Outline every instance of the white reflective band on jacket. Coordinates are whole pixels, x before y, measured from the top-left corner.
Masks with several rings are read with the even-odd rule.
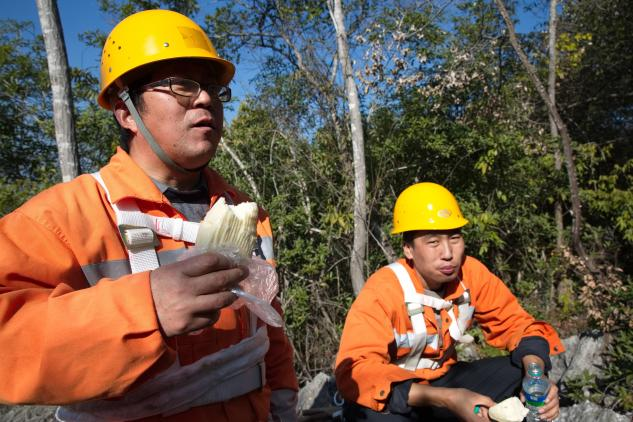
[[[388,266],[396,275],[404,294],[404,299],[414,332],[411,336],[408,332],[405,339],[401,334],[394,332],[396,344],[407,344],[411,349],[408,355],[395,362],[401,367],[412,371],[418,369],[438,369],[444,361],[422,358],[422,354],[427,345],[437,349],[438,345],[438,335],[429,336],[427,340],[427,331],[424,316],[424,305],[437,310],[445,309],[451,320],[449,330],[451,337],[456,341],[462,340],[465,331],[472,316],[474,309],[470,304],[470,292],[460,280],[464,293],[459,299],[461,303],[457,305],[452,302],[417,292],[409,274],[404,266],[397,261]],[[458,305],[459,317],[455,317],[454,307]]]
[[[245,394],[260,387],[261,381],[258,362],[263,361],[269,342],[265,325],[257,330],[256,334],[228,348],[204,357],[189,365],[181,366],[177,360],[170,368],[132,390],[120,399],[90,401],[61,407],[57,409],[56,416],[58,420],[78,422],[116,421],[133,420],[155,415],[167,416],[183,412],[193,407],[211,403],[225,401],[237,396]]]
[[[270,347],[266,326],[257,329],[257,316],[249,312],[251,336],[234,345],[202,358],[192,364],[183,366],[177,361],[170,368],[132,390],[120,399],[91,401],[58,408],[56,414],[57,420],[64,421],[83,422],[111,420],[130,420],[156,415],[166,416],[183,412],[192,407],[229,400],[263,387],[266,383],[264,358]],[[152,270],[160,267],[155,249],[157,244],[154,230],[160,235],[195,243],[199,224],[176,219],[157,217],[141,213],[134,199],[124,199],[115,204],[111,202],[109,191],[99,173],[91,174],[104,189],[117,218],[117,222],[123,243],[128,251],[132,273]]]

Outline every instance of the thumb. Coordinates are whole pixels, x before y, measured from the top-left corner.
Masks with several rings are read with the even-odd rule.
[[[496,402],[489,397],[487,396],[482,396],[482,398],[479,403],[479,405],[489,408],[497,404],[496,403]]]

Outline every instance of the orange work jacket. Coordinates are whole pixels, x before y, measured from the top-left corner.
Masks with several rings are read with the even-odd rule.
[[[404,300],[404,293],[394,271],[384,266],[370,277],[351,307],[347,316],[336,361],[336,379],[338,388],[344,398],[377,411],[382,411],[388,401],[392,384],[415,378],[420,379],[419,383],[427,383],[444,375],[457,360],[449,330],[451,319],[446,309],[440,311],[439,322],[432,307],[424,306],[424,318],[428,336],[438,335],[441,340],[437,348],[427,345],[422,352],[422,357],[443,362],[438,369],[419,369],[412,371],[402,368],[394,363],[408,354],[411,349],[398,340],[406,337],[413,329]],[[515,349],[524,336],[541,336],[549,342],[550,354],[558,354],[565,350],[555,330],[545,322],[537,321],[522,308],[516,298],[499,278],[492,274],[482,263],[471,257],[466,257],[459,278],[470,292],[471,304],[474,308],[474,318],[481,327],[486,341],[492,346],[510,351]],[[460,282],[457,280],[446,285],[444,299],[448,301],[458,299],[465,292]],[[403,265],[411,278],[418,293],[424,293],[423,284],[412,266],[404,259],[399,259],[399,263]],[[458,308],[455,304],[452,308],[458,318]]]
[[[168,368],[177,358],[185,365],[239,342],[249,335],[249,317],[244,306],[238,310],[225,308],[213,326],[196,335],[187,335],[166,339],[161,335],[150,289],[149,272],[130,274],[128,258],[117,229],[116,218],[105,193],[92,176],[82,175],[70,182],[57,185],[41,193],[0,221],[0,402],[11,404],[66,404],[88,400],[119,397],[135,385]],[[271,346],[266,356],[266,387],[224,402],[192,408],[184,413],[164,418],[146,418],[173,421],[267,421],[272,390],[298,390],[292,359],[292,348],[282,328],[267,327]],[[118,151],[100,172],[114,202],[125,197],[134,198],[142,212],[161,217],[183,217],[168,201],[149,178],[122,149]],[[222,195],[229,195],[235,204],[249,199],[227,183],[214,171],[207,169],[204,173],[212,202]],[[162,236],[157,251],[161,264],[172,262],[191,245]],[[257,227],[258,237],[271,239],[272,233],[268,216],[261,210]]]

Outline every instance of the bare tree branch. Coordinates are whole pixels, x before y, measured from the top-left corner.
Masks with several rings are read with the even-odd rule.
[[[249,184],[257,202],[261,202],[261,196],[254,180],[246,168],[246,167],[235,152],[228,146],[227,138],[223,137],[219,145],[223,149],[227,151],[227,152],[240,169],[244,176],[247,180]]]
[[[580,258],[585,262],[587,266],[592,272],[596,271],[595,267],[586,253],[581,240],[582,224],[582,207],[579,192],[579,188],[573,154],[572,141],[566,125],[560,116],[556,107],[552,102],[542,83],[539,79],[536,70],[527,58],[517,37],[514,25],[502,0],[495,0],[499,10],[506,24],[511,43],[535,88],[545,104],[556,125],[561,137],[570,190],[573,217],[572,234],[573,245]]]
[[[549,53],[548,76],[548,94],[553,106],[556,107],[556,78],[557,56],[556,46],[557,28],[557,0],[550,0],[549,17],[549,32],[548,47]],[[561,199],[557,198],[555,204],[556,242],[558,249],[561,250],[564,246],[564,229]],[[558,128],[551,114],[549,116],[550,130],[550,134],[553,139],[559,138]],[[555,168],[557,175],[562,169],[562,162],[559,149],[557,147],[554,153],[555,163]]]
[[[341,0],[328,0],[328,8],[333,21],[337,37],[338,55],[341,65],[345,82],[345,88],[349,110],[353,152],[354,172],[354,232],[353,247],[350,265],[350,270],[354,292],[357,296],[365,282],[365,275],[364,266],[368,241],[367,226],[366,183],[366,175],[364,137],[358,92],[354,78],[347,40],[347,36],[344,24],[344,17]]]
[[[71,91],[70,73],[68,63],[61,22],[56,0],[36,0],[47,56],[48,67],[52,90],[55,133],[58,151],[60,167],[63,181],[67,182],[78,176],[80,172],[78,154],[75,139],[75,131],[73,117],[73,103]]]

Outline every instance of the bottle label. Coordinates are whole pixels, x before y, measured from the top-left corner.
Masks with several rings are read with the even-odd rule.
[[[540,407],[544,405],[544,403],[546,396],[543,394],[530,394],[526,392],[524,392],[526,399],[526,404],[531,407]]]

